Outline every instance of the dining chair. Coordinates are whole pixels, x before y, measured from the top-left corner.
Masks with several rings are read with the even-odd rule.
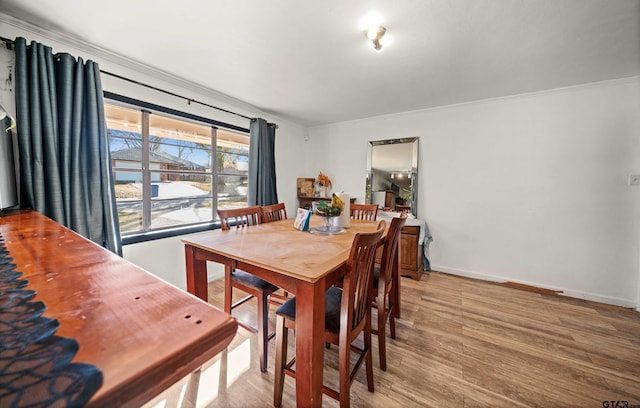
[[[267,366],[268,342],[275,334],[268,331],[269,296],[280,288],[247,272],[235,269],[225,264],[225,284],[224,311],[231,314],[232,310],[249,300],[255,297],[258,303],[257,328],[239,319],[237,323],[251,332],[257,333],[261,372],[266,372]],[[259,205],[243,208],[223,210],[217,210],[223,231],[229,231],[232,227],[239,228],[249,227],[261,223],[261,213]],[[233,287],[249,294],[236,302],[233,302]]]
[[[385,243],[382,249],[382,253],[380,265],[374,265],[373,278],[373,298],[372,307],[377,308],[377,323],[371,331],[378,336],[379,357],[381,370],[386,371],[386,323],[389,319],[390,333],[390,337],[395,340],[395,319],[397,310],[400,306],[394,289],[398,288],[399,283],[398,270],[399,239],[401,230],[405,223],[407,218],[407,213],[402,213],[397,217],[393,218],[386,236]]]
[[[261,213],[262,223],[265,223],[287,219],[287,215],[285,205],[284,203],[276,203],[278,204],[269,205],[260,207]]]
[[[331,286],[325,294],[325,322],[324,341],[339,346],[339,391],[323,385],[322,392],[339,401],[341,407],[350,407],[350,386],[360,366],[365,362],[367,383],[369,392],[374,392],[371,344],[371,293],[373,274],[373,264],[376,251],[387,223],[383,220],[379,222],[376,232],[355,234],[347,263],[342,288]],[[274,407],[281,407],[285,373],[295,378],[295,357],[287,362],[288,329],[295,330],[296,308],[296,298],[294,297],[276,310],[276,355],[274,385]],[[359,357],[352,371],[350,367],[350,351],[358,352]],[[351,343],[363,333],[363,347],[358,347]]]
[[[361,204],[351,203],[350,206],[350,217],[353,219],[361,220],[376,221],[378,208],[377,204]]]

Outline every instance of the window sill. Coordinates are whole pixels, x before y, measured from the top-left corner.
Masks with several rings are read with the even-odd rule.
[[[153,231],[137,233],[124,236],[121,237],[122,245],[127,245],[160,239],[168,238],[177,236],[218,229],[221,227],[219,222],[210,222],[210,223],[186,226]]]

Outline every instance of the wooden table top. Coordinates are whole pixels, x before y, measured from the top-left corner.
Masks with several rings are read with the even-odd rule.
[[[26,288],[38,291],[34,301],[43,301],[47,307],[43,316],[59,320],[60,326],[55,335],[76,339],[80,349],[73,361],[95,365],[103,374],[103,384],[89,402],[89,406],[139,406],[197,369],[227,346],[237,331],[237,322],[231,316],[188,293],[161,280],[149,273],[36,212],[20,212],[0,216],[0,232],[17,268],[30,283]]]
[[[293,227],[294,219],[280,221],[252,226],[248,228],[233,228],[228,231],[216,230],[182,240],[186,244],[257,266],[297,279],[313,283],[328,273],[342,266],[348,258],[352,242],[356,233],[374,232],[379,222],[351,220],[351,227],[346,229],[346,233],[331,235],[322,235],[299,231]],[[323,225],[320,217],[313,215],[311,219],[311,227]]]

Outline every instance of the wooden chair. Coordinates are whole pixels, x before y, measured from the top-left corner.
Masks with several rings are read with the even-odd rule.
[[[261,213],[262,223],[265,223],[287,219],[287,215],[285,205],[284,203],[278,203],[273,205],[263,206],[260,207]]]
[[[350,386],[358,370],[364,360],[366,368],[367,385],[370,392],[374,392],[371,341],[371,292],[373,273],[373,264],[376,250],[386,225],[385,221],[381,220],[375,233],[357,234],[354,238],[346,268],[346,272],[342,289],[333,286],[325,293],[325,341],[339,346],[339,392],[323,385],[323,393],[340,401],[340,407],[348,407],[350,402]],[[276,310],[276,354],[274,388],[274,407],[281,407],[285,372],[295,378],[295,371],[292,367],[295,362],[295,357],[287,362],[288,329],[295,329],[296,307],[296,298],[294,297]],[[350,369],[350,351],[358,352],[359,356],[353,370]],[[351,343],[363,332],[364,342],[363,348],[356,347]]]
[[[377,309],[377,326],[375,323],[372,332],[378,336],[379,354],[380,366],[381,370],[386,371],[386,323],[389,319],[390,333],[390,337],[395,340],[395,319],[399,305],[396,293],[399,284],[398,269],[399,238],[407,217],[407,213],[403,213],[398,217],[393,218],[390,225],[382,251],[381,264],[374,266],[374,270],[373,285],[374,289],[373,294],[374,298],[372,306]]]
[[[232,269],[229,265],[225,265],[225,284],[224,311],[230,314],[233,309],[254,297],[257,299],[258,306],[257,321],[257,328],[238,319],[238,324],[250,331],[258,334],[258,341],[261,372],[266,372],[267,366],[268,342],[275,334],[269,333],[268,326],[269,296],[280,288],[244,271]],[[222,230],[227,231],[234,227],[241,228],[256,225],[261,222],[261,214],[259,205],[250,207],[217,211],[221,222]],[[239,289],[249,295],[233,304],[232,291],[233,287]]]
[[[350,217],[353,219],[361,220],[376,221],[378,208],[377,204],[359,204],[351,203],[350,206]]]

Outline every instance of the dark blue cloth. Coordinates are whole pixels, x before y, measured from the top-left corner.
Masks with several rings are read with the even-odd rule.
[[[275,155],[275,125],[267,123],[264,119],[254,118],[250,123],[249,176],[248,206],[259,205],[264,206],[278,203],[276,180]]]
[[[76,59],[68,54],[53,54],[52,49],[36,42],[27,45],[25,38],[19,37],[15,40],[16,112],[20,174],[21,208],[31,208],[43,214],[117,254],[122,255],[118,215],[114,190],[114,184],[104,111],[103,94],[98,64],[92,61],[84,62],[82,58]]]

